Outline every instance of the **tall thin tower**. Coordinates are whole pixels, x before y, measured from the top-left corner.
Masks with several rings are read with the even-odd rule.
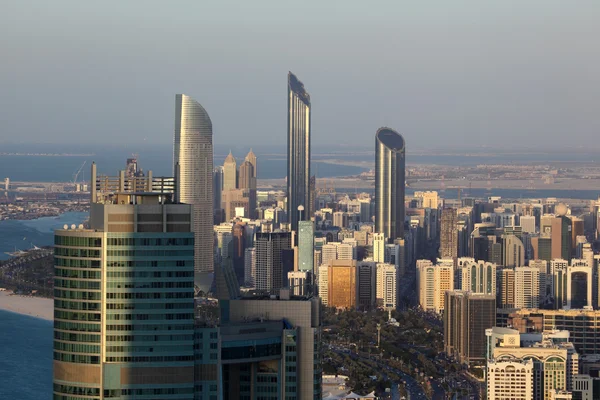
[[[310,97],[303,85],[293,73],[289,72],[288,77],[288,141],[287,192],[288,198],[287,207],[288,219],[291,223],[291,229],[297,231],[299,218],[297,211],[299,206],[303,206],[305,211],[302,218],[309,221],[313,214],[312,205],[310,199],[310,182],[311,114]]]
[[[195,239],[194,254],[194,267],[197,279],[199,273],[213,272],[213,143],[212,124],[209,116],[205,109],[194,99],[184,94],[177,94],[175,108],[174,157],[174,174],[177,178],[177,196],[179,202],[193,205],[193,214],[192,229]]]
[[[399,133],[389,128],[383,127],[376,132],[375,150],[376,154],[376,169],[375,190],[376,214],[375,227],[377,233],[382,233],[389,242],[404,238],[405,200],[405,140]]]

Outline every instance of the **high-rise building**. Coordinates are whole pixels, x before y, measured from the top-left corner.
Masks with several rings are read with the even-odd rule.
[[[531,215],[522,215],[524,216],[520,216],[520,224],[522,228],[523,232],[530,233],[536,233],[536,220],[535,216]]]
[[[428,208],[437,209],[439,200],[438,193],[437,191],[426,191],[424,192],[418,191],[414,193],[415,198],[421,199],[420,208]]]
[[[503,268],[498,273],[500,293],[497,300],[499,300],[499,306],[502,308],[515,308],[515,268]]]
[[[236,160],[230,151],[224,162],[223,167],[223,191],[227,191],[236,189],[238,187],[237,182],[237,164]]]
[[[298,228],[298,270],[303,271],[308,271],[314,274],[314,222],[309,220],[310,221],[299,221]]]
[[[404,239],[405,202],[405,142],[403,137],[395,131],[389,128],[381,128],[376,132],[375,147],[376,158],[375,173],[375,196],[376,208],[375,231],[384,235],[388,241],[392,242],[396,239]]]
[[[458,255],[458,236],[456,218],[457,220],[457,213],[455,208],[444,208],[441,212],[440,251],[440,258],[445,259],[457,259]]]
[[[375,262],[362,261],[357,263],[356,267],[357,273],[357,307],[361,310],[372,310],[376,305],[377,277],[377,266]]]
[[[396,265],[388,264],[383,264],[377,264],[377,273],[376,296],[377,305],[382,307],[387,310],[398,308],[398,298],[399,300],[398,285],[399,272]]]
[[[257,158],[255,154],[253,152],[251,148],[249,152],[246,156],[244,160],[249,162],[252,166],[253,176],[255,178],[255,182],[256,184],[257,174]]]
[[[216,166],[213,171],[213,196],[214,218],[214,224],[217,225],[224,221],[224,217],[222,211],[222,202],[223,180],[223,166]]]
[[[551,241],[552,251],[551,255],[553,259],[561,258],[567,260],[571,258],[572,252],[571,246],[572,244],[572,221],[566,215],[561,215],[551,219]]]
[[[534,267],[517,267],[514,271],[514,308],[537,308],[539,305],[539,290],[540,286],[539,281],[539,269]]]
[[[446,353],[455,357],[462,363],[479,362],[485,362],[487,350],[486,341],[486,330],[496,325],[496,299],[494,295],[459,291],[446,291],[445,306],[443,319],[444,327],[444,343]]]
[[[464,262],[461,268],[461,289],[464,291],[469,291],[475,293],[496,294],[496,265],[492,263],[480,261],[473,261],[469,260]]]
[[[244,277],[245,285],[250,286],[255,286],[256,278],[256,258],[255,247],[245,248],[244,265]]]
[[[54,399],[84,398],[89,399],[149,397],[155,399],[194,398],[194,235],[191,231],[193,216],[192,205],[168,204],[161,193],[131,194],[117,193],[112,203],[91,203],[90,228],[62,229],[55,231],[55,268],[54,291],[55,310],[54,333]]]
[[[213,185],[212,181],[213,173],[213,146],[212,123],[206,110],[195,100],[184,94],[176,94],[174,146],[174,175],[177,179],[177,198],[179,202],[193,205],[193,215],[192,230],[195,236],[194,263],[197,281],[202,277],[198,273],[213,272]]]
[[[525,249],[522,241],[515,235],[510,234],[508,235],[503,235],[502,239],[503,245],[502,260],[502,265],[508,267],[520,267],[525,265]]]
[[[304,220],[310,220],[313,212],[310,196],[310,173],[311,151],[311,110],[310,97],[303,84],[293,73],[289,72],[288,77],[288,121],[287,186],[287,211],[292,230],[296,231],[298,227],[299,216],[297,212],[299,206],[304,206]]]
[[[327,292],[328,297],[327,306],[334,307],[342,309],[351,309],[356,307],[357,303],[356,261],[352,260],[334,260],[329,263],[327,282],[328,287]]]
[[[257,232],[255,240],[256,262],[256,280],[255,285],[257,289],[275,293],[284,286],[284,278],[287,282],[287,274],[284,274],[283,259],[283,251],[287,249],[291,249],[291,232]]]
[[[196,352],[196,399],[208,400],[213,399],[233,400],[242,399],[262,399],[267,400],[284,399],[313,400],[322,398],[322,358],[320,304],[319,297],[290,298],[289,294],[278,298],[243,298],[220,302],[220,320],[218,325],[200,320],[195,332]]]
[[[445,291],[454,290],[454,271],[453,264],[454,262],[451,258],[446,260],[439,260],[437,265],[433,265],[429,260],[417,260],[417,281],[416,285],[420,307],[424,310],[439,313],[443,312],[445,307]]]
[[[254,174],[254,168],[252,164],[248,161],[244,161],[240,166],[239,170],[238,179],[238,188],[243,189],[251,189],[256,190],[256,184]]]
[[[291,292],[295,296],[308,296],[312,291],[312,271],[292,271],[288,272],[287,276],[288,282],[288,286]]]
[[[385,243],[386,245],[385,236],[381,233],[373,233],[373,260],[378,263],[382,263],[385,262]]]

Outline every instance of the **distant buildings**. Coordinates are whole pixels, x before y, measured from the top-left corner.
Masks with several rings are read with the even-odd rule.
[[[376,205],[375,220],[375,232],[383,234],[388,241],[392,242],[396,239],[404,239],[404,229],[405,207],[404,203],[405,191],[405,142],[403,137],[395,131],[389,128],[381,128],[376,132],[375,145],[376,162],[375,171],[375,201]]]
[[[440,258],[447,259],[456,260],[458,256],[458,242],[457,219],[457,213],[455,209],[451,208],[445,208],[441,210],[440,254]]]
[[[304,206],[304,220],[309,220],[313,213],[311,201],[310,185],[311,137],[311,108],[310,97],[303,84],[293,73],[289,72],[288,77],[288,121],[287,184],[287,212],[292,230],[296,231],[298,227],[299,216],[297,211],[299,206]]]
[[[177,199],[182,203],[193,205],[193,211],[192,230],[195,236],[195,263],[194,268],[197,273],[213,272],[213,181],[213,146],[212,123],[206,110],[195,100],[185,94],[177,94],[175,105],[174,162],[173,168],[177,183]]]

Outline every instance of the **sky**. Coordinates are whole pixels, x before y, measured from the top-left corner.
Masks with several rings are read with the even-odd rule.
[[[311,95],[313,152],[323,148],[373,147],[376,129],[385,125],[399,131],[413,149],[504,147],[557,148],[600,148],[600,2],[596,0],[396,1],[275,0],[233,1],[220,0],[160,1],[3,0],[0,9],[0,147],[6,143],[31,144],[35,143],[95,145],[108,142],[172,144],[175,93],[185,93],[197,99],[211,115],[215,145],[286,145],[287,71],[294,71]]]

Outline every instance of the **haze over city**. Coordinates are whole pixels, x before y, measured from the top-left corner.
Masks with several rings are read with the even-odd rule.
[[[600,131],[600,117],[595,108],[600,102],[600,53],[596,52],[600,28],[600,4],[596,1],[503,1],[491,2],[461,1],[428,3],[399,1],[371,2],[347,1],[306,1],[299,3],[275,1],[239,2],[204,1],[84,2],[72,0],[56,1],[4,1],[0,18],[0,47],[2,51],[0,110],[0,143],[79,143],[134,142],[172,143],[173,93],[185,92],[197,98],[212,115],[215,145],[262,143],[285,146],[285,74],[292,69],[310,88],[313,99],[313,145],[346,144],[371,148],[376,128],[390,125],[401,131],[413,149],[499,146],[589,148]]]

